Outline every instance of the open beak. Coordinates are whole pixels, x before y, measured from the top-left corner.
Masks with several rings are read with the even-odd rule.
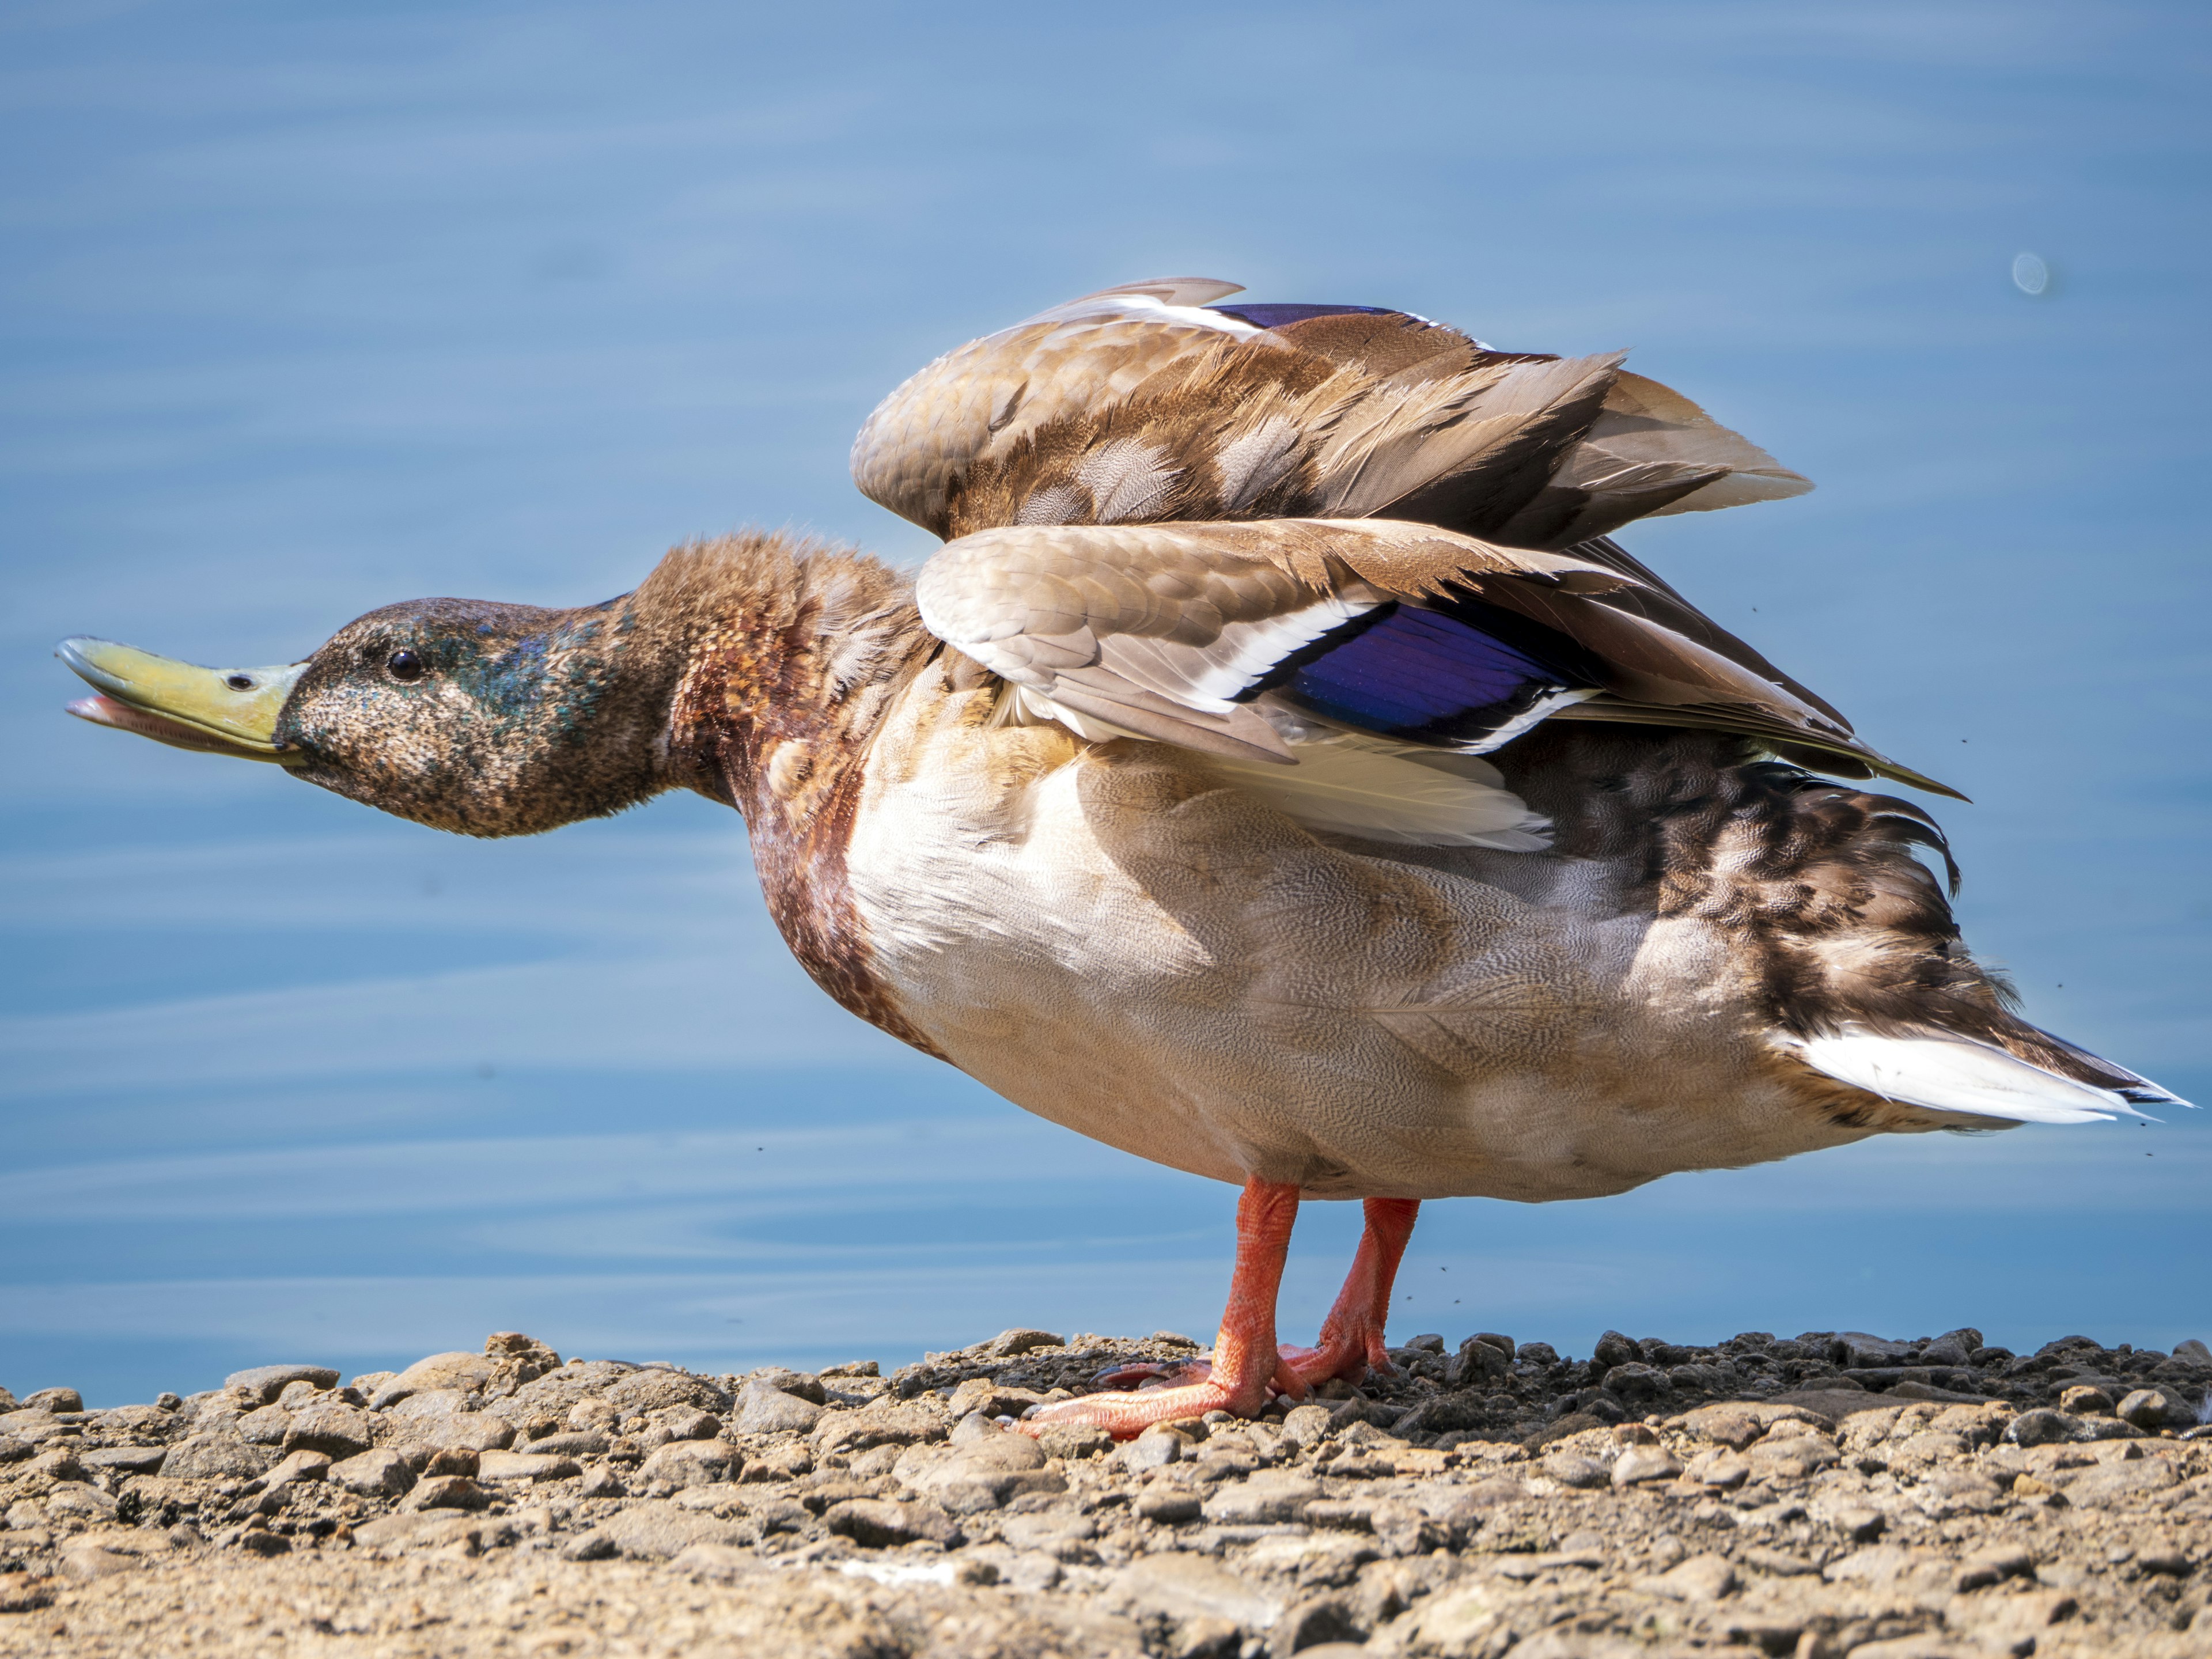
[[[62,641],[55,653],[98,693],[66,705],[67,712],[94,723],[133,732],[173,746],[284,764],[297,764],[306,757],[281,750],[274,739],[276,721],[304,664],[256,669],[212,669],[184,663],[106,641],[81,636]]]

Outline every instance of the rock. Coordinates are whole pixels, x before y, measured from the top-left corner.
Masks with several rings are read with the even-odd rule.
[[[2077,1385],[2063,1389],[2060,1397],[2060,1410],[2064,1413],[2081,1416],[2112,1416],[2115,1404],[2111,1395],[2100,1386]]]
[[[163,1446],[129,1446],[97,1449],[79,1453],[79,1459],[83,1467],[91,1470],[109,1470],[123,1473],[151,1473],[159,1468],[168,1450]],[[0,1463],[9,1461],[3,1452],[0,1450]],[[23,1449],[27,1455],[30,1449],[27,1446]]]
[[[272,1491],[296,1481],[318,1481],[323,1480],[332,1465],[332,1459],[319,1451],[302,1449],[292,1453],[248,1485],[247,1492]]]
[[[240,1419],[235,1426],[236,1432],[250,1444],[280,1446],[292,1425],[292,1414],[282,1406],[270,1405],[254,1410]]]
[[[666,1443],[650,1453],[639,1470],[637,1478],[645,1481],[663,1481],[685,1487],[730,1480],[743,1461],[739,1449],[720,1439],[703,1440],[686,1439]]]
[[[1142,1518],[1164,1524],[1182,1524],[1198,1520],[1201,1516],[1202,1495],[1197,1490],[1164,1480],[1149,1484],[1139,1496],[1133,1506],[1136,1513]]]
[[[252,1398],[264,1406],[275,1401],[288,1384],[303,1381],[319,1391],[335,1388],[340,1375],[336,1370],[319,1366],[274,1364],[255,1367],[232,1373],[225,1380],[225,1388]]]
[[[1326,1594],[1310,1597],[1294,1605],[1276,1621],[1268,1637],[1268,1651],[1273,1655],[1326,1652],[1326,1646],[1359,1642],[1364,1633],[1350,1606],[1340,1596]]]
[[[1245,1480],[1224,1482],[1201,1505],[1206,1520],[1218,1525],[1260,1524],[1297,1520],[1307,1504],[1324,1496],[1320,1482],[1291,1474],[1270,1471],[1256,1474]]]
[[[2165,1458],[2146,1458],[2118,1462],[2091,1468],[2066,1480],[2062,1488],[2069,1504],[2076,1508],[2098,1508],[2171,1487],[2178,1483],[2179,1478]]]
[[[960,1540],[959,1530],[951,1516],[935,1504],[920,1500],[904,1503],[877,1498],[845,1499],[827,1508],[822,1518],[825,1529],[866,1548],[893,1547],[926,1540],[950,1547]]]
[[[1467,1338],[1446,1369],[1444,1381],[1453,1389],[1465,1389],[1504,1378],[1511,1370],[1510,1353],[1480,1336]]]
[[[1110,1432],[1093,1425],[1073,1424],[1055,1424],[1047,1426],[1034,1437],[1048,1457],[1071,1461],[1091,1457],[1112,1451],[1115,1443]]]
[[[369,1449],[374,1443],[373,1425],[367,1413],[348,1405],[334,1403],[313,1406],[293,1415],[280,1442],[287,1453],[303,1449],[322,1453],[332,1459],[349,1459]]]
[[[1887,1529],[1887,1517],[1881,1510],[1863,1507],[1844,1507],[1835,1511],[1832,1518],[1838,1529],[1853,1543],[1870,1544]]]
[[[1682,1465],[1662,1447],[1632,1445],[1625,1449],[1611,1468],[1610,1484],[1618,1488],[1648,1480],[1673,1478],[1682,1472]]]
[[[2002,1437],[2004,1442],[2025,1447],[2072,1441],[2081,1438],[2081,1424],[2073,1417],[2049,1409],[2035,1409],[2022,1413],[2006,1427]]]
[[[1685,1601],[1716,1601],[1736,1589],[1737,1580],[1734,1567],[1723,1556],[1708,1553],[1689,1557],[1663,1573],[1643,1578],[1638,1586],[1647,1592]]]
[[[969,1378],[956,1388],[948,1403],[948,1413],[956,1421],[975,1411],[994,1419],[1002,1416],[1020,1417],[1029,1407],[1039,1403],[1041,1396],[1033,1389],[1005,1386],[989,1377]]]
[[[1641,1351],[1637,1344],[1620,1332],[1608,1330],[1601,1335],[1592,1352],[1593,1368],[1606,1368],[1641,1359]]]
[[[572,1457],[537,1451],[518,1453],[495,1449],[480,1452],[476,1478],[480,1483],[495,1486],[515,1483],[535,1483],[580,1476],[582,1467]],[[678,1486],[696,1484],[691,1480],[675,1480]],[[653,1463],[648,1460],[646,1470],[649,1472]],[[653,1478],[672,1479],[665,1474]],[[697,1443],[679,1443],[689,1446]]]
[[[2212,1367],[2212,1350],[2202,1340],[2190,1339],[2177,1343],[2172,1351],[2172,1358],[2199,1367]]]
[[[1392,1632],[1398,1651],[1486,1656],[1499,1652],[1511,1638],[1504,1609],[1496,1591],[1487,1585],[1477,1585],[1446,1589],[1420,1603],[1403,1619],[1404,1632],[1401,1636],[1395,1626]]]
[[[422,1465],[442,1450],[476,1452],[506,1449],[514,1442],[514,1425],[488,1413],[447,1411],[403,1419],[387,1444]]]
[[[2194,1413],[2166,1390],[2154,1388],[2136,1389],[2126,1395],[2117,1407],[2118,1418],[2147,1431],[2153,1431],[2169,1425],[2181,1425],[2193,1420]]]
[[[1285,1415],[1282,1426],[1283,1437],[1297,1447],[1310,1448],[1319,1443],[1327,1433],[1332,1415],[1330,1408],[1316,1404],[1304,1404],[1294,1407]]]
[[[1185,1626],[1201,1619],[1218,1620],[1237,1629],[1256,1631],[1271,1627],[1286,1610],[1282,1598],[1200,1556],[1173,1553],[1145,1557],[1121,1570],[1109,1583],[1101,1601],[1109,1611],[1163,1616]]]
[[[458,1350],[428,1356],[412,1364],[387,1383],[373,1402],[429,1391],[451,1389],[464,1393],[477,1392],[493,1381],[497,1370],[497,1362],[489,1356]]]
[[[468,1475],[434,1475],[420,1480],[406,1497],[404,1506],[410,1510],[436,1509],[482,1510],[490,1502],[491,1494]]]
[[[265,1557],[282,1555],[290,1553],[292,1547],[290,1540],[287,1537],[255,1528],[250,1528],[234,1539],[235,1546],[246,1553]]]
[[[1990,1585],[2009,1577],[2027,1574],[2033,1571],[2033,1559],[2025,1549],[2012,1544],[1995,1544],[1976,1550],[1960,1561],[1953,1579],[1953,1587],[1958,1592],[1968,1592]]]
[[[398,1497],[409,1492],[416,1483],[416,1474],[403,1456],[390,1449],[374,1449],[330,1465],[325,1478],[349,1491],[368,1497]]]
[[[1733,1490],[1745,1484],[1752,1472],[1750,1463],[1735,1450],[1723,1448],[1693,1459],[1686,1471],[1691,1479],[1717,1490]]]
[[[60,1571],[64,1576],[82,1580],[96,1579],[132,1571],[139,1565],[137,1557],[118,1553],[97,1545],[65,1545],[60,1553]]]
[[[827,1411],[818,1421],[810,1437],[817,1454],[862,1450],[880,1444],[913,1444],[944,1438],[951,1425],[938,1409],[920,1401],[902,1404],[886,1398],[854,1411]]]
[[[758,1383],[748,1383],[739,1396],[732,1431],[742,1435],[795,1431],[802,1433],[811,1431],[823,1414],[823,1407],[788,1392]]]
[[[532,1454],[580,1458],[605,1456],[609,1450],[608,1436],[596,1431],[555,1433],[531,1442],[519,1449]]]
[[[1546,1477],[1569,1487],[1585,1490],[1604,1486],[1611,1481],[1611,1472],[1606,1465],[1585,1455],[1561,1449],[1547,1452],[1540,1468]]]
[[[487,1337],[483,1352],[494,1364],[493,1387],[499,1391],[507,1393],[559,1369],[562,1364],[560,1355],[548,1346],[520,1332],[496,1332]]]
[[[77,1389],[64,1387],[52,1387],[36,1390],[23,1397],[17,1409],[46,1412],[50,1413],[80,1413],[85,1409],[82,1397]]]
[[[1911,1362],[1912,1345],[1887,1340],[1857,1332],[1837,1333],[1829,1344],[1828,1358],[1838,1365],[1853,1369],[1899,1367]]]
[[[649,1368],[629,1373],[605,1392],[605,1400],[626,1415],[639,1414],[667,1407],[687,1407],[719,1415],[728,1413],[733,1402],[726,1392],[708,1379],[672,1370]]]
[[[1017,1328],[1003,1332],[987,1345],[987,1351],[995,1357],[1011,1358],[1027,1353],[1041,1348],[1064,1346],[1063,1338],[1056,1334],[1037,1329]]]
[[[1671,1381],[1664,1371],[1637,1360],[1614,1364],[1605,1373],[1603,1387],[1635,1407],[1639,1407],[1671,1389]]]
[[[920,1445],[908,1448],[896,1460],[896,1473],[900,1481],[957,1514],[971,1514],[998,1506],[1019,1495],[1054,1495],[1066,1490],[1064,1477],[1048,1468],[1044,1449],[1027,1436],[994,1431],[990,1437],[950,1448]]]
[[[163,1478],[179,1480],[252,1479],[276,1464],[276,1454],[264,1448],[250,1444],[234,1434],[217,1433],[190,1437],[170,1449],[159,1468]]]
[[[52,1521],[74,1519],[95,1523],[114,1521],[117,1515],[117,1500],[94,1486],[78,1481],[58,1486],[46,1498],[46,1516]]]
[[[827,1394],[819,1375],[799,1372],[781,1367],[769,1367],[755,1372],[744,1380],[744,1387],[764,1386],[790,1395],[817,1406],[827,1405]]]

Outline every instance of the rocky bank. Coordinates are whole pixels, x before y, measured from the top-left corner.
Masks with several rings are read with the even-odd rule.
[[[1712,1348],[1607,1334],[1587,1360],[1497,1334],[1416,1337],[1394,1353],[1398,1374],[1240,1424],[1217,1413],[1116,1445],[1092,1431],[1012,1433],[1013,1420],[1132,1360],[1188,1358],[1195,1345],[1164,1333],[1140,1341],[1020,1330],[882,1376],[874,1363],[726,1376],[558,1354],[519,1334],[349,1381],[312,1364],[240,1371],[221,1390],[93,1413],[66,1387],[0,1399],[0,1654],[525,1656],[1151,1656],[1157,1659],[1381,1655],[1546,1659],[1729,1652],[1809,1659],[2212,1655],[2212,1352],[2195,1341],[2166,1355],[2072,1338],[2017,1356],[1965,1329],[1906,1342],[1852,1333],[1746,1334]]]

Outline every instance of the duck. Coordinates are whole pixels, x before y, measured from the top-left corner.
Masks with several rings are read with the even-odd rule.
[[[1876,782],[1957,793],[1869,745],[1835,708],[1717,624],[1613,538],[1637,519],[1788,500],[1812,484],[1679,393],[1601,356],[1499,350],[1454,327],[1388,307],[1237,302],[1235,283],[1171,277],[1103,289],[955,349],[910,376],[867,417],[849,456],[858,488],[943,544],[913,573],[845,546],[756,531],[677,546],[627,595],[574,609],[432,598],[372,610],[289,665],[210,670],[87,636],[58,649],[93,691],[71,714],[167,744],[263,762],[376,809],[470,836],[532,835],[686,788],[737,809],[773,920],[805,970],[848,1011],[1053,1123],[1239,1190],[1231,1290],[1210,1359],[1127,1370],[1020,1425],[1088,1425],[1116,1435],[1386,1373],[1391,1286],[1422,1203],[1462,1196],[1535,1203],[1613,1195],[1677,1171],[1748,1166],[1884,1134],[2112,1120],[2186,1101],[2025,1020],[2005,981],[1967,951],[1951,908],[1960,872],[1936,817]],[[1364,1224],[1345,1285],[1310,1346],[1278,1340],[1276,1297],[1301,1204],[1359,1200]]]

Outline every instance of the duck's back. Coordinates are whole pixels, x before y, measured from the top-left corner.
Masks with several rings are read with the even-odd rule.
[[[1865,746],[1839,713],[1699,613],[1604,534],[1632,517],[1775,498],[1810,486],[1673,392],[1621,374],[1618,361],[1504,353],[1406,314],[1348,307],[1200,307],[1227,285],[1170,282],[1091,296],[944,357],[884,401],[854,448],[863,489],[951,540],[921,575],[921,617],[951,647],[908,686],[870,747],[848,867],[873,962],[905,1018],[939,1053],[1029,1109],[1150,1158],[1222,1178],[1295,1181],[1316,1194],[1559,1198],[1611,1193],[1675,1170],[1744,1164],[1893,1130],[2112,1115],[2163,1091],[2020,1022],[1960,944],[1942,886],[1917,854],[1949,854],[1922,810],[1802,769],[1931,783]]]

